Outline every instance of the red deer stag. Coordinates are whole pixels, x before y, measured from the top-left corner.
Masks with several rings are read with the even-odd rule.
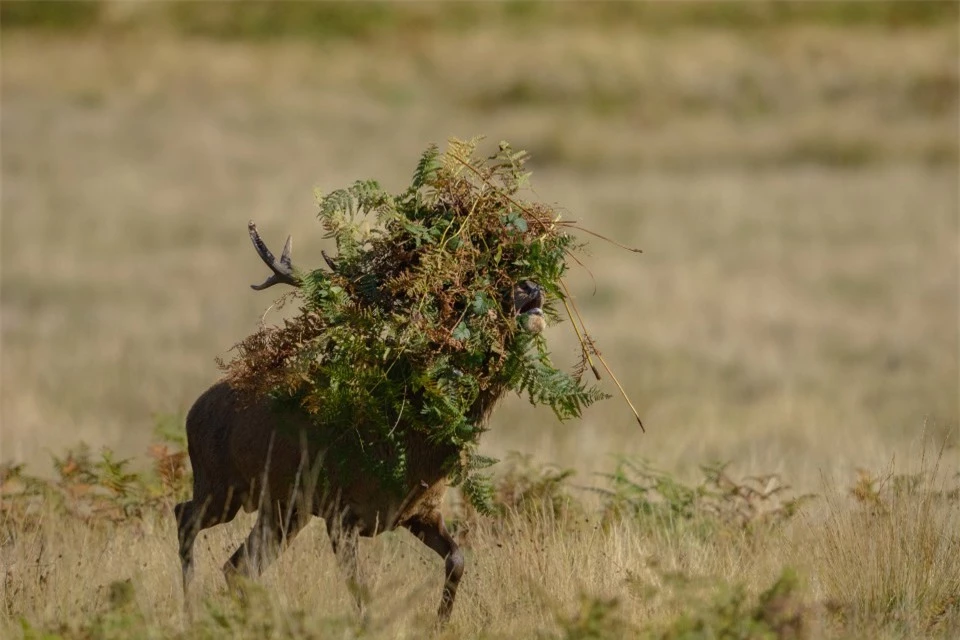
[[[231,521],[242,507],[247,512],[259,510],[258,519],[250,535],[223,566],[228,582],[238,575],[256,578],[314,515],[324,518],[335,556],[353,587],[359,584],[357,568],[357,536],[370,537],[398,527],[405,527],[445,560],[445,581],[438,613],[441,622],[449,617],[464,567],[463,555],[447,529],[439,509],[447,484],[444,462],[458,453],[412,429],[407,437],[407,494],[401,499],[382,488],[376,478],[345,476],[341,466],[332,463],[337,453],[335,449],[321,450],[310,442],[309,430],[319,428],[305,412],[277,409],[268,400],[234,388],[222,379],[201,395],[189,411],[186,422],[189,455],[193,470],[193,499],[175,506],[185,599],[192,572],[194,540],[201,530]],[[282,283],[296,287],[301,286],[290,258],[291,242],[289,237],[279,260],[275,259],[251,222],[248,229],[255,249],[273,273],[260,285],[251,285],[257,291]],[[515,287],[512,303],[527,325],[542,328],[543,291],[538,286],[527,281]],[[483,393],[470,410],[476,425],[484,422],[503,393],[502,389]],[[327,258],[330,268],[337,265]]]

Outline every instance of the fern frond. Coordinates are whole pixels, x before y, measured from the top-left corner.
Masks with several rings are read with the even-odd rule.
[[[439,149],[436,144],[431,144],[421,156],[415,169],[410,188],[411,192],[417,191],[432,181],[443,165],[440,159],[440,154]]]
[[[445,463],[454,481],[462,483],[465,497],[482,512],[493,505],[489,476],[477,472],[494,461],[474,453],[495,400],[510,390],[526,396],[532,404],[548,406],[561,421],[580,416],[584,409],[607,395],[552,365],[544,339],[526,332],[514,306],[515,285],[531,279],[549,293],[543,314],[554,320],[557,314],[548,299],[563,300],[567,257],[580,248],[552,208],[515,197],[530,175],[525,169],[526,154],[502,142],[494,156],[485,160],[474,157],[480,137],[465,141],[451,140],[445,153],[430,145],[419,158],[409,187],[397,195],[387,194],[376,181],[357,181],[347,187],[317,196],[317,216],[326,236],[337,242],[335,268],[302,272],[301,312],[278,327],[261,329],[237,345],[236,358],[224,366],[233,385],[273,398],[279,407],[307,412],[315,427],[313,437],[336,449],[334,457],[345,473],[361,473],[403,494],[410,435],[423,434],[452,453]]]

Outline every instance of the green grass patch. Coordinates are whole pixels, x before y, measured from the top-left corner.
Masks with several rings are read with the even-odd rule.
[[[516,0],[502,3],[468,2],[402,3],[388,2],[167,2],[158,13],[155,6],[148,11],[134,12],[128,23],[149,26],[159,20],[186,34],[224,38],[253,39],[299,37],[323,40],[334,38],[366,39],[389,30],[464,30],[491,23],[527,28],[553,23],[566,23],[627,26],[648,29],[707,27],[746,30],[798,24],[816,24],[843,27],[879,27],[894,28],[938,25],[958,21],[958,3],[946,1],[905,2],[896,0],[861,2],[808,2],[773,0],[753,2],[675,2],[632,3],[616,2],[563,3]],[[6,28],[84,29],[108,21],[103,2],[91,1],[30,0],[2,3],[2,27]]]

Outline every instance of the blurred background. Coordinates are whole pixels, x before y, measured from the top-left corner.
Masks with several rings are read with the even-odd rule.
[[[0,6],[2,30],[2,158],[0,459],[47,469],[50,456],[82,441],[138,457],[158,425],[180,421],[195,397],[220,375],[213,359],[254,329],[274,297],[248,289],[266,275],[247,238],[246,222],[253,218],[272,247],[293,234],[295,264],[315,268],[326,243],[314,218],[313,193],[372,177],[393,191],[406,187],[419,154],[429,143],[483,134],[491,146],[503,138],[531,152],[535,197],[561,206],[584,226],[645,251],[633,255],[592,238],[584,268],[569,276],[589,328],[645,420],[645,435],[616,396],[567,425],[511,396],[496,414],[483,448],[493,456],[517,451],[588,474],[611,469],[618,455],[640,456],[682,476],[711,460],[731,461],[739,473],[778,472],[796,486],[815,489],[823,474],[848,475],[943,444],[958,467],[958,291],[958,4],[954,2],[547,3],[3,2]],[[559,362],[576,360],[576,343],[568,322],[547,330]]]

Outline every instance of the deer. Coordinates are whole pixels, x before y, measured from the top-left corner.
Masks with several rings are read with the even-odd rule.
[[[324,519],[332,550],[362,613],[364,605],[358,563],[358,539],[401,528],[406,529],[443,559],[445,578],[437,614],[440,625],[449,619],[464,570],[464,554],[447,528],[440,507],[449,481],[446,461],[459,454],[448,444],[433,442],[425,435],[412,429],[406,438],[407,472],[404,496],[384,490],[377,479],[345,474],[341,466],[332,463],[337,453],[334,446],[324,449],[312,443],[309,430],[319,428],[304,410],[277,407],[267,399],[233,387],[223,378],[200,395],[186,415],[187,450],[193,471],[193,498],[175,506],[185,605],[189,606],[188,590],[193,572],[193,546],[200,531],[232,521],[240,510],[259,513],[250,534],[222,566],[228,585],[242,584],[242,579],[257,579],[314,516]],[[288,237],[279,260],[269,251],[252,220],[247,226],[254,249],[272,273],[262,284],[250,286],[258,292],[278,284],[301,287],[301,281],[291,259],[292,237]],[[523,327],[535,332],[543,328],[544,291],[536,284],[526,280],[504,294]],[[505,389],[485,391],[471,406],[470,417],[477,425],[485,424]],[[336,271],[336,262],[323,252],[327,265]]]

